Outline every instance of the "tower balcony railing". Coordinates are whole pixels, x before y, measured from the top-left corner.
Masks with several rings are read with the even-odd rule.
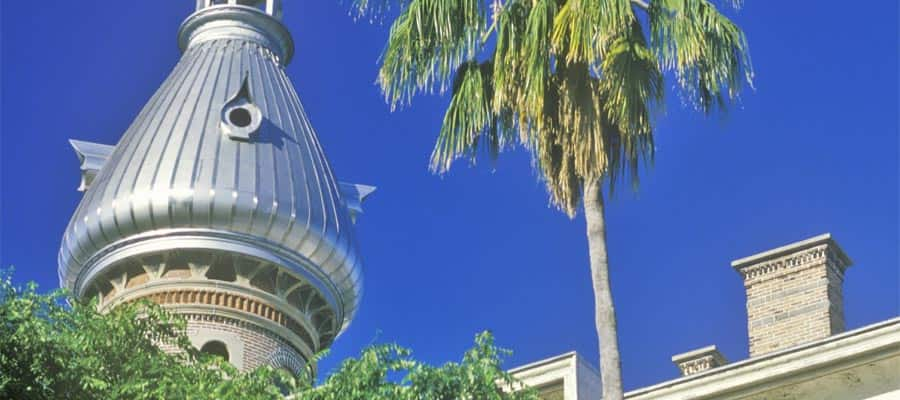
[[[279,20],[282,19],[282,0],[197,0],[196,10],[199,11],[211,7],[227,5],[236,5],[252,7],[257,9]]]

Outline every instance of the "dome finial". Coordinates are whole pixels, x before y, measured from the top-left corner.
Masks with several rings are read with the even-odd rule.
[[[184,51],[193,46],[210,41],[223,39],[253,42],[270,50],[277,56],[280,64],[287,65],[293,56],[293,41],[287,29],[281,22],[282,11],[281,0],[197,0],[197,10],[182,23],[179,33],[179,46]]]

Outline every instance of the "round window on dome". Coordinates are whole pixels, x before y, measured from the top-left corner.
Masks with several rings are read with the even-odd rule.
[[[245,141],[251,140],[259,131],[263,118],[261,111],[253,104],[244,100],[233,102],[238,104],[228,104],[223,108],[221,116],[221,128],[224,133],[233,139]]]
[[[247,109],[242,107],[238,107],[231,110],[228,115],[229,121],[234,125],[241,128],[244,128],[251,125],[252,121],[252,116],[251,112]]]

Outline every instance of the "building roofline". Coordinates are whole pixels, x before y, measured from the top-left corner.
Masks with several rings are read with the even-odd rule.
[[[574,359],[576,363],[584,366],[599,376],[599,371],[595,366],[588,362],[586,360],[583,356],[576,351],[570,351],[559,355],[553,356],[506,370],[511,374],[516,374],[546,366],[568,359]]]
[[[506,372],[513,374],[528,370],[533,369],[550,364],[561,361],[565,359],[574,358],[578,359],[578,353],[575,351],[571,351],[565,353],[547,358],[537,361],[526,364],[510,369]]]
[[[676,363],[702,355],[713,352],[717,352],[718,350],[716,345],[710,345],[705,347],[674,355],[672,356],[671,360]]]
[[[689,393],[691,398],[703,398],[741,391],[763,391],[776,381],[808,379],[807,374],[865,357],[880,359],[890,357],[893,353],[900,354],[900,316],[823,339],[722,366],[692,375],[678,378],[631,391],[625,394],[627,399],[662,398],[681,398]]]

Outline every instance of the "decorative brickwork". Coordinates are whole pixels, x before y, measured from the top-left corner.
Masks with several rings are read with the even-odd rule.
[[[735,261],[731,265],[743,276],[747,299],[748,325],[750,356],[755,356],[820,339],[842,332],[844,328],[842,286],[844,271],[852,263],[828,234]]]
[[[287,369],[294,373],[300,373],[305,362],[301,354],[288,343],[278,336],[267,330],[253,324],[225,317],[201,314],[185,314],[187,321],[187,334],[196,347],[200,348],[205,343],[212,340],[218,340],[225,335],[230,334],[239,338],[242,349],[242,360],[232,360],[233,365],[242,365],[242,369],[247,370],[266,365]],[[235,355],[231,347],[228,353]],[[225,334],[220,336],[216,334]]]
[[[318,290],[299,277],[284,272],[278,265],[246,256],[227,254],[212,256],[206,252],[175,250],[146,255],[110,266],[103,278],[95,280],[87,297],[101,296],[100,306],[105,309],[126,298],[131,302],[141,297],[163,305],[192,304],[204,304],[230,308],[262,317],[286,328],[298,336],[314,351],[328,347],[336,336],[340,321],[336,320],[332,307]],[[212,284],[219,282],[235,291],[242,291],[243,295],[201,286],[204,282]],[[284,308],[291,308],[309,321],[305,325],[313,329],[304,328],[304,324],[289,316]],[[284,302],[280,306],[264,301],[259,295],[270,295]],[[139,291],[145,292],[138,297],[133,294]],[[152,287],[152,293],[146,293]]]
[[[270,355],[266,363],[273,368],[281,368],[289,370],[296,374],[304,368],[302,358],[298,358],[296,352],[283,348]]]
[[[104,274],[94,280],[88,296],[100,296],[98,307],[104,312],[121,304],[145,299],[161,305],[188,318],[187,334],[193,345],[199,349],[213,341],[227,349],[229,361],[243,371],[263,365],[299,372],[304,368],[305,359],[329,345],[336,335],[339,325],[332,306],[319,290],[301,277],[290,273],[277,264],[243,255],[202,251],[167,250],[131,258],[107,267]],[[175,349],[162,346],[167,352]]]
[[[266,304],[259,299],[221,291],[196,289],[180,289],[182,290],[162,291],[154,292],[131,300],[147,299],[157,304],[169,306],[176,305],[202,304],[235,310],[254,315],[271,321],[288,329],[302,340],[311,349],[315,349],[316,345],[305,329],[296,321],[274,307]]]

